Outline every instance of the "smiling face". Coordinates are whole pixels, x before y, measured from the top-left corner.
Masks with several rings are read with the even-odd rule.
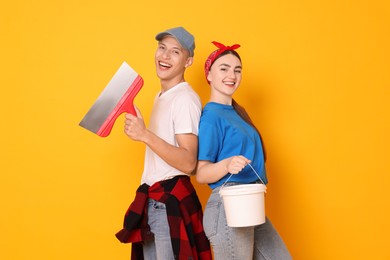
[[[170,36],[166,36],[158,43],[158,47],[155,54],[155,62],[157,75],[160,79],[163,89],[167,90],[168,89],[184,81],[184,73],[186,68],[192,64],[193,58],[189,56],[188,50],[184,49],[180,44],[175,38]]]
[[[242,66],[241,62],[238,57],[232,54],[227,54],[222,56],[216,60],[211,67],[207,77],[207,79],[210,83],[211,89],[211,95],[210,100],[216,102],[226,104],[231,104],[232,96],[239,86],[241,81],[242,76],[241,74],[242,70]]]

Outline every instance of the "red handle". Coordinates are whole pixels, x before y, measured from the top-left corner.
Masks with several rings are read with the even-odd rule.
[[[138,93],[142,87],[144,82],[142,78],[138,75],[132,84],[123,96],[121,100],[118,103],[101,127],[97,133],[97,135],[102,136],[100,137],[105,137],[109,135],[116,120],[122,113],[130,113],[136,116],[136,112],[133,103],[133,101],[135,97]]]

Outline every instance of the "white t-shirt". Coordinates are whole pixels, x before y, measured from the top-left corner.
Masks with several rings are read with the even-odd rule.
[[[155,98],[148,129],[171,145],[179,147],[175,136],[177,134],[186,134],[191,133],[198,136],[198,129],[201,112],[201,103],[198,95],[187,82],[182,82],[162,94],[159,92]],[[171,178],[178,175],[184,175],[186,174],[169,165],[163,160],[146,145],[144,168],[141,182],[150,185],[162,180]]]

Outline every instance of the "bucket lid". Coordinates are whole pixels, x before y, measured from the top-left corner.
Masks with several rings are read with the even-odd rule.
[[[222,196],[227,195],[244,195],[249,194],[260,193],[265,192],[266,188],[267,187],[263,184],[242,184],[240,185],[235,185],[226,187],[222,187],[220,190],[220,193]]]

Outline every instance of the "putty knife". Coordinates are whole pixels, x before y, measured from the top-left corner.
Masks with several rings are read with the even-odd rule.
[[[122,64],[90,109],[79,124],[82,127],[102,137],[105,137],[109,135],[114,124],[119,115],[125,112],[136,115],[133,103],[134,98],[142,87],[144,82],[141,76],[136,72],[124,61]]]

